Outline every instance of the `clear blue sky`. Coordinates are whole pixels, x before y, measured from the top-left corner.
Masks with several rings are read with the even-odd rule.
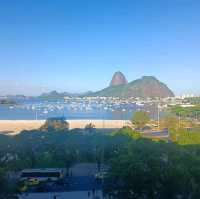
[[[55,0],[0,0],[0,94],[21,94],[35,95],[41,92],[57,89],[59,91],[71,91],[75,92],[91,90],[97,90],[107,86],[114,72],[119,70],[123,72],[129,81],[136,79],[144,75],[153,75],[168,85],[175,93],[190,92],[200,92],[200,0]]]

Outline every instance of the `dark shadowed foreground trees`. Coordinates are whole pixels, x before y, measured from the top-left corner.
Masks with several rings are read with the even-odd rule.
[[[194,199],[200,198],[200,191],[198,187],[200,186],[200,159],[198,155],[200,151],[200,146],[193,146],[183,147],[173,144],[161,142],[153,142],[149,140],[140,139],[131,143],[130,143],[128,147],[121,151],[112,158],[111,163],[111,168],[109,177],[107,180],[108,186],[106,186],[105,191],[110,194],[114,194],[116,198],[123,199],[125,198],[130,199]]]
[[[5,177],[5,171],[16,171],[27,168],[63,167],[68,168],[74,164],[82,162],[87,162],[99,164],[104,163],[110,166],[110,170],[108,176],[105,180],[105,186],[104,193],[110,195],[112,194],[119,199],[196,199],[200,198],[200,145],[187,145],[187,143],[192,144],[196,144],[199,137],[196,132],[178,132],[178,138],[176,143],[169,142],[154,142],[148,139],[143,139],[139,133],[134,131],[128,127],[109,133],[104,130],[95,129],[94,133],[85,133],[85,129],[61,130],[58,128],[50,130],[40,131],[42,130],[25,131],[13,137],[0,135],[0,168],[4,169],[0,171],[0,188],[6,191],[5,185],[9,185]],[[178,144],[185,144],[183,146]]]

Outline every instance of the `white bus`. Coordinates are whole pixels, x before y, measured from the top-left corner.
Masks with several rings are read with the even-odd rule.
[[[65,169],[57,168],[46,168],[44,169],[26,169],[21,172],[21,174],[20,179],[23,180],[38,179],[36,180],[40,181],[40,182],[49,180],[50,181],[56,181],[64,177],[66,173]]]

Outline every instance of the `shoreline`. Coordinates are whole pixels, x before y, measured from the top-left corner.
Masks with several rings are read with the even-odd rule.
[[[45,122],[47,120],[0,120],[0,134],[11,135],[15,135],[19,133],[24,130],[32,130],[40,128]],[[81,128],[82,130],[87,124],[91,123],[95,125],[95,128],[99,129],[103,128],[110,129],[117,129],[121,128],[126,125],[130,125],[130,121],[128,120],[114,120],[90,119],[83,119],[85,120],[80,119],[74,120],[66,120],[69,124],[69,129]]]

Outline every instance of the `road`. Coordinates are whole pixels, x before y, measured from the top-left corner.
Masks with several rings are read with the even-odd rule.
[[[91,196],[93,195],[91,193],[89,197],[87,191],[77,191],[75,192],[69,192],[55,193],[57,192],[51,193],[32,193],[21,195],[20,194],[19,199],[103,199],[101,191],[96,192],[95,197]]]
[[[102,185],[99,181],[98,183],[93,176],[75,176],[71,177],[66,177],[63,182],[65,183],[63,184],[54,183],[50,185],[45,184],[43,187],[48,188],[48,192],[43,193],[41,192],[36,192],[39,190],[41,191],[41,185],[37,186],[34,188],[29,190],[28,193],[25,193],[19,196],[19,199],[67,199],[65,198],[74,199],[102,199]]]

